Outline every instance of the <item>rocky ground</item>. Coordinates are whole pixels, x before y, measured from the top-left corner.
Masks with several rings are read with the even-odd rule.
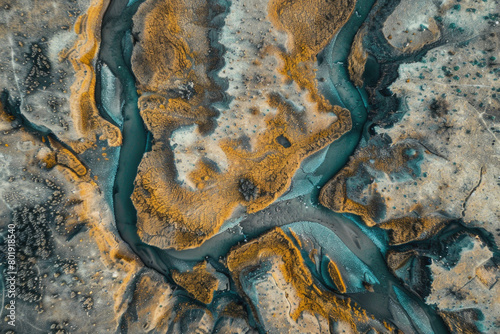
[[[498,333],[500,321],[495,305],[500,303],[499,280],[500,207],[499,96],[499,2],[494,0],[392,1],[379,0],[355,38],[348,66],[353,82],[367,89],[371,111],[363,138],[347,165],[322,188],[319,202],[333,211],[357,215],[373,245],[360,243],[355,226],[334,227],[331,211],[309,202],[300,197],[270,205],[289,188],[291,179],[303,159],[338,139],[351,125],[348,110],[329,104],[316,88],[316,57],[355,8],[353,1],[274,1],[234,2],[231,12],[225,2],[144,1],[134,19],[132,65],[140,97],[138,109],[154,139],[139,171],[133,200],[139,211],[138,233],[146,242],[163,248],[195,248],[214,235],[232,214],[259,212],[245,222],[227,228],[237,235],[257,229],[263,232],[250,241],[245,237],[222,256],[187,261],[191,253],[171,252],[175,268],[153,269],[155,248],[143,244],[141,249],[152,257],[143,262],[117,232],[113,204],[113,182],[122,142],[120,108],[112,105],[121,98],[119,83],[109,68],[98,62],[102,20],[109,1],[25,1],[0,1],[0,157],[0,261],[2,273],[1,333],[353,333],[430,332],[439,327],[429,314],[434,312],[450,333]],[[16,241],[16,327],[9,326],[6,307],[12,299],[6,294],[8,225],[14,226]],[[100,98],[98,74],[103,65],[102,79],[112,87]],[[231,116],[251,127],[267,128],[253,138],[252,128],[241,128]],[[289,222],[283,216],[292,213],[312,221]],[[373,253],[361,260],[357,255],[367,249]]]
[[[473,322],[479,330],[495,332],[499,319],[489,308],[500,296],[494,287],[500,275],[498,246],[500,242],[500,148],[497,141],[500,133],[499,116],[500,65],[498,61],[500,28],[498,20],[499,4],[494,1],[450,1],[421,3],[426,8],[413,15],[414,3],[409,1],[403,1],[390,13],[384,13],[383,5],[377,9],[386,15],[372,19],[361,32],[366,52],[379,60],[383,72],[378,82],[372,83],[371,96],[373,102],[388,109],[373,109],[368,137],[360,145],[348,164],[322,190],[321,202],[336,211],[354,213],[361,216],[366,225],[387,229],[391,244],[419,250],[420,242],[433,238],[452,224],[458,224],[467,230],[478,228],[485,232],[473,242],[474,248],[461,250],[459,245],[445,245],[458,253],[457,263],[446,266],[441,258],[432,258],[432,266],[422,262],[419,268],[430,271],[431,289],[422,294],[428,304],[436,304],[440,311],[463,315],[467,309],[481,314],[479,321]],[[369,26],[382,27],[381,34],[369,35]],[[367,71],[373,70],[367,61]]]

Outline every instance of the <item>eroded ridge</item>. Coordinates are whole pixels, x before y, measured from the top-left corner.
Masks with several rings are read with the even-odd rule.
[[[328,290],[321,289],[308,269],[299,249],[291,238],[287,236],[281,228],[277,228],[248,243],[232,249],[227,258],[227,265],[239,291],[246,299],[267,333],[281,333],[286,332],[295,333],[306,332],[317,333],[328,332],[327,328],[336,333],[346,332],[350,333],[374,331],[382,333],[391,333],[394,329],[388,323],[375,320],[362,309],[349,299],[339,296]],[[337,271],[335,280],[343,282]],[[294,237],[299,246],[301,240]],[[309,256],[314,258],[313,251]]]
[[[103,16],[109,4],[109,0],[94,0],[85,15],[80,16],[76,22],[74,29],[78,37],[73,47],[66,51],[61,52],[60,57],[63,59],[68,59],[71,63],[75,72],[75,80],[71,87],[71,93],[70,112],[77,135],[85,140],[71,144],[76,151],[82,152],[98,140],[108,140],[109,146],[120,146],[122,143],[122,138],[120,130],[114,125],[110,123],[100,116],[95,99],[96,75],[95,70],[97,57],[101,40],[100,30]]]
[[[138,212],[138,234],[146,243],[163,248],[185,249],[195,247],[216,233],[239,206],[251,213],[265,208],[289,188],[292,177],[304,158],[326,146],[351,129],[351,118],[348,110],[332,105],[319,93],[315,77],[317,55],[327,44],[352,13],[356,1],[342,0],[327,2],[305,1],[289,2],[256,0],[251,2],[235,1],[229,6],[203,1],[190,2],[176,1],[148,1],[140,7],[134,21],[138,38],[132,61],[141,96],[139,102],[141,115],[154,138],[152,151],[145,154],[139,168],[133,200]]]

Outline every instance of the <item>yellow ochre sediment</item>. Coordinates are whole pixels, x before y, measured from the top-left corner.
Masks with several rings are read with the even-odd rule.
[[[262,23],[267,20],[269,29],[262,36],[273,33],[277,36],[286,36],[285,47],[266,42],[253,56],[250,51],[241,55],[249,68],[243,75],[249,88],[235,97],[231,105],[236,113],[220,116],[212,104],[223,97],[223,90],[209,75],[222,55],[209,44],[208,33],[211,28],[209,4],[205,1],[160,1],[150,0],[141,5],[134,20],[134,26],[141,35],[134,49],[132,65],[141,95],[139,103],[142,118],[154,137],[152,151],[145,154],[139,169],[132,198],[138,213],[138,234],[144,242],[162,248],[186,249],[196,247],[218,232],[223,223],[240,207],[250,213],[265,209],[289,188],[293,176],[303,159],[332,143],[352,128],[350,112],[338,106],[333,106],[319,92],[316,80],[316,56],[353,13],[355,0],[340,0],[324,2],[302,0],[297,2],[283,1],[258,1],[245,3],[247,9],[263,5]],[[232,131],[251,123],[259,124],[255,135],[227,136],[215,137],[217,124],[237,114],[239,118],[231,123]],[[194,146],[173,150],[172,139],[176,132],[189,126],[197,126],[193,132],[206,147]],[[185,176],[180,175],[179,154],[187,154],[199,160],[188,166]],[[184,98],[173,93],[178,87],[192,82],[192,98]],[[255,191],[245,198],[240,191],[242,181]],[[299,111],[291,100],[294,95],[302,100],[306,109]],[[291,92],[280,92],[269,90],[273,83],[278,88],[288,84]],[[230,83],[234,76],[226,73],[231,71],[231,65],[226,65],[219,74],[226,75]],[[220,156],[206,160],[205,147]],[[271,70],[276,72],[275,82],[272,76],[258,76]],[[253,105],[249,101],[259,94],[263,97]],[[276,138],[284,138],[290,145],[281,145]],[[222,14],[225,9],[216,7],[212,9]],[[226,26],[220,30],[229,37]],[[240,33],[238,29],[234,34],[237,39]],[[251,149],[244,147],[249,141]],[[246,43],[242,36],[239,42]],[[242,110],[243,104],[249,108]]]
[[[101,36],[100,32],[103,17],[110,0],[93,0],[91,5],[86,13],[80,16],[75,24],[74,29],[78,36],[78,38],[71,49],[61,52],[60,56],[61,60],[68,59],[71,63],[76,73],[74,82],[71,87],[71,99],[70,109],[75,128],[79,136],[85,140],[83,142],[77,141],[68,143],[76,153],[81,153],[90,147],[97,139],[102,140],[107,140],[109,146],[120,146],[122,141],[121,133],[118,128],[105,120],[100,116],[96,105],[95,96],[95,90],[96,76],[94,68],[98,54]]]
[[[315,314],[319,314],[326,318],[335,321],[342,321],[349,324],[354,332],[356,332],[356,323],[366,323],[369,319],[365,312],[348,299],[341,299],[330,291],[321,289],[316,285],[312,276],[305,264],[299,250],[281,228],[276,228],[247,244],[235,247],[231,250],[227,258],[227,265],[238,288],[242,290],[240,279],[242,271],[246,268],[257,267],[267,262],[277,261],[282,264],[278,267],[287,283],[291,285],[298,299],[297,301],[291,301],[296,307],[290,316],[295,322],[305,310]]]
[[[172,277],[175,282],[187,290],[195,298],[203,303],[208,304],[212,301],[214,291],[217,289],[219,281],[214,275],[207,270],[207,262],[202,262],[194,266],[193,270],[181,273],[176,270],[172,271]]]

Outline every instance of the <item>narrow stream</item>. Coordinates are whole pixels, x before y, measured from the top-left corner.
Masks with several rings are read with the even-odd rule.
[[[133,2],[130,6],[128,0],[112,0],[103,19],[101,47],[99,57],[99,61],[107,66],[121,84],[121,99],[122,105],[121,110],[123,119],[122,128],[123,141],[113,188],[113,201],[116,224],[121,237],[125,240],[136,254],[148,265],[153,267],[164,275],[168,276],[169,268],[168,264],[155,261],[159,257],[156,250],[141,242],[136,232],[136,219],[137,213],[131,199],[134,187],[134,182],[140,162],[147,147],[147,131],[140,116],[138,106],[138,96],[130,62],[132,43],[131,36],[132,18],[142,1]]]

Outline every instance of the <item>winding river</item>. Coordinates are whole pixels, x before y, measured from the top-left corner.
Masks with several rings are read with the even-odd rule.
[[[374,285],[374,292],[356,292],[346,294],[370,312],[381,319],[389,319],[399,326],[408,326],[418,333],[446,333],[444,325],[433,309],[422,302],[417,296],[405,289],[387,268],[384,259],[384,234],[368,233],[356,219],[333,213],[317,203],[318,189],[343,167],[359,142],[367,117],[366,93],[352,84],[347,73],[347,59],[354,36],[366,18],[375,0],[358,0],[355,12],[347,23],[318,58],[320,73],[329,75],[320,88],[332,103],[345,107],[352,112],[353,126],[351,131],[322,151],[307,159],[293,180],[291,190],[271,206],[255,214],[247,215],[226,225],[221,232],[196,249],[183,251],[162,250],[145,244],[140,240],[136,232],[136,212],[130,197],[134,188],[134,182],[139,164],[148,145],[148,136],[137,107],[138,96],[130,63],[132,44],[131,29],[133,16],[142,1],[112,0],[103,20],[101,49],[98,61],[109,68],[121,90],[120,97],[123,141],[113,188],[113,202],[116,225],[121,236],[145,264],[161,273],[170,281],[170,269],[185,270],[204,258],[216,259],[225,255],[232,246],[256,237],[275,226],[289,227],[291,223],[304,222],[324,227],[344,244],[347,251],[368,266],[367,272],[357,272],[360,277],[370,274],[381,284]],[[332,242],[320,245],[333,255],[338,250]],[[338,266],[348,265],[339,259]],[[318,227],[310,233],[316,233],[322,229]]]

